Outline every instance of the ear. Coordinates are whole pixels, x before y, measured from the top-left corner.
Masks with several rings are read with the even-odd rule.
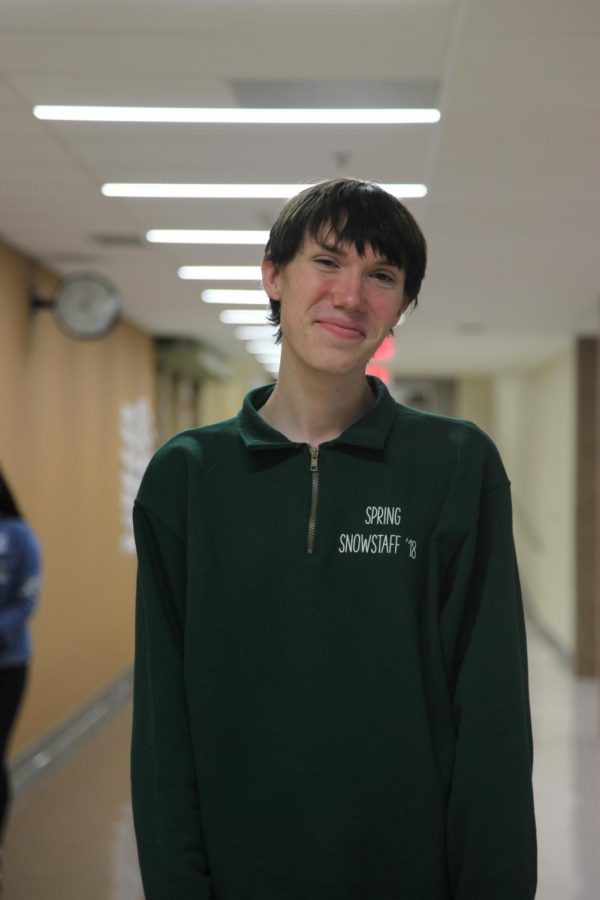
[[[398,314],[398,316],[395,324],[397,325],[402,323],[407,312],[411,306],[414,301],[404,294],[403,300]]]
[[[280,267],[267,258],[263,258],[261,263],[262,281],[263,287],[268,297],[273,300],[281,300],[280,285]]]
[[[395,318],[395,319],[389,333],[393,334],[395,328],[402,319],[402,317],[407,306],[403,303]]]

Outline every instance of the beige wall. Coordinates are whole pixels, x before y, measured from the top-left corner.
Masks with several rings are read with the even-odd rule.
[[[205,425],[235,416],[241,408],[244,397],[249,390],[269,381],[268,377],[251,362],[239,361],[231,361],[232,377],[227,380],[220,380],[208,378],[202,382],[198,396],[198,424]]]
[[[14,753],[63,721],[131,665],[135,558],[121,549],[119,412],[121,405],[145,399],[154,405],[154,368],[151,340],[136,328],[123,321],[108,338],[95,342],[77,342],[62,334],[47,310],[29,317],[27,292],[34,277],[39,291],[48,290],[53,276],[36,270],[25,257],[0,244],[0,462],[28,518],[40,537],[44,559],[44,584],[39,610],[33,621],[34,656],[27,698],[13,742]]]
[[[517,376],[513,375],[497,378],[494,432],[504,453],[512,482],[515,507],[515,530],[524,583],[537,615],[561,646],[571,653],[575,651],[575,541],[576,375],[574,346],[569,347],[542,366]]]
[[[512,484],[515,532],[521,575],[527,597],[536,615],[556,641],[568,652],[575,652],[575,529],[576,374],[574,344],[565,344],[565,350],[540,366],[528,370],[508,371],[487,379],[466,379],[459,381],[457,393],[457,415],[474,421],[489,432],[498,445]]]
[[[455,394],[455,415],[459,418],[474,422],[487,433],[491,432],[493,413],[493,380],[488,377],[467,377],[457,380]]]
[[[266,373],[251,360],[232,360],[228,363],[232,374],[226,379],[211,377],[207,374],[201,377],[195,377],[170,371],[164,368],[159,371],[157,381],[157,403],[158,437],[161,445],[174,434],[185,429],[211,424],[235,416],[240,409],[247,391],[267,382]]]

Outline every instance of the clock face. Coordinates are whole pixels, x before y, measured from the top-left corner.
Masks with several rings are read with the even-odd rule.
[[[117,324],[122,308],[122,300],[116,288],[107,280],[97,275],[85,274],[67,277],[59,286],[54,295],[54,312],[61,328],[70,336],[81,339],[95,339],[105,336]]]

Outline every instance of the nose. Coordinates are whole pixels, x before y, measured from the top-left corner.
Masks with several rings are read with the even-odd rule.
[[[364,306],[366,302],[364,280],[363,282],[362,272],[349,267],[340,273],[340,277],[334,295],[333,302],[334,306],[352,311],[357,310],[361,310]]]

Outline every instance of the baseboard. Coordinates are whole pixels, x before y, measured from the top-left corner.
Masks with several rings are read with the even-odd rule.
[[[38,780],[68,757],[76,748],[86,740],[131,697],[133,684],[132,671],[128,671],[116,679],[90,702],[55,729],[17,755],[11,763],[11,783],[15,802],[19,801],[24,795]]]

